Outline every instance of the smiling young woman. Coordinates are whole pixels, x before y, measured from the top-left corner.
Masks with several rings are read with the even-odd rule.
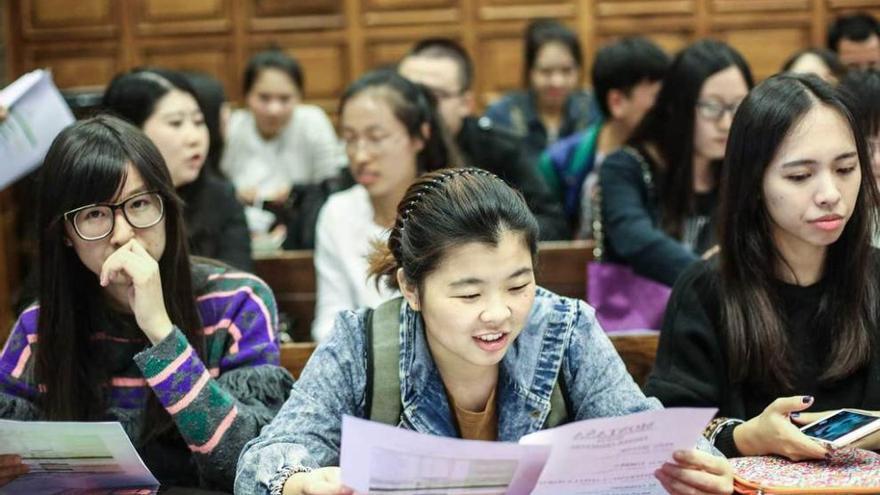
[[[656,400],[644,397],[595,319],[594,311],[582,301],[562,297],[536,286],[534,272],[537,249],[537,223],[520,194],[492,174],[477,168],[442,169],[419,177],[406,191],[387,243],[378,245],[371,258],[371,273],[402,292],[403,298],[391,301],[393,333],[399,336],[401,362],[400,391],[385,400],[401,399],[400,417],[388,419],[398,426],[429,434],[470,439],[513,441],[546,427],[557,383],[571,406],[560,412],[564,421],[622,415],[661,407]],[[347,310],[338,317],[328,340],[316,350],[279,415],[243,453],[238,469],[235,492],[245,494],[351,493],[339,483],[339,452],[342,416],[370,417],[366,355],[371,347],[372,312]],[[725,460],[698,451],[683,451],[658,473],[658,478],[671,493],[731,493],[733,476]]]

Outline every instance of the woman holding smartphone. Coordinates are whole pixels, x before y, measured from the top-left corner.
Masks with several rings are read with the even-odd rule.
[[[870,244],[875,227],[878,195],[872,173],[868,146],[840,92],[814,76],[786,75],[772,77],[754,89],[741,105],[732,124],[721,185],[720,255],[686,269],[674,289],[663,324],[655,368],[645,388],[668,406],[718,406],[720,417],[707,432],[718,448],[728,456],[776,454],[795,460],[824,457],[828,450],[799,431],[799,427],[843,407],[880,411],[880,292],[878,288],[878,253]],[[874,434],[857,441],[856,446],[880,450],[880,435]]]

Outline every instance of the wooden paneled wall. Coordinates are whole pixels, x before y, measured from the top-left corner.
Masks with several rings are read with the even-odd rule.
[[[880,16],[880,0],[1,0],[3,23],[0,45],[1,83],[36,67],[51,67],[57,84],[63,88],[105,85],[115,73],[143,64],[206,71],[222,80],[232,101],[242,101],[241,72],[250,54],[276,45],[296,56],[306,68],[306,99],[334,113],[337,97],[347,84],[367,69],[395,62],[418,39],[428,36],[449,36],[462,42],[477,63],[475,88],[481,104],[522,83],[521,32],[530,18],[555,16],[579,32],[589,62],[599,44],[621,36],[639,34],[649,36],[671,52],[700,37],[711,36],[728,41],[744,53],[759,80],[775,72],[791,53],[803,47],[823,44],[828,22],[842,12],[866,9]],[[10,318],[9,293],[19,285],[18,250],[14,232],[15,208],[30,208],[34,205],[14,204],[8,191],[1,191],[0,202],[0,343]]]
[[[828,21],[842,12],[864,8],[880,15],[880,0],[184,0],[6,0],[9,22],[8,70],[10,77],[36,67],[51,67],[60,87],[101,86],[120,70],[145,64],[207,71],[223,81],[232,100],[241,101],[241,72],[249,55],[275,44],[299,58],[306,68],[306,98],[332,111],[345,85],[367,69],[395,62],[419,38],[436,35],[453,37],[464,43],[478,64],[476,87],[482,103],[521,83],[521,32],[529,19],[545,16],[560,18],[580,33],[589,61],[599,44],[622,35],[645,34],[671,52],[695,39],[709,35],[728,41],[743,52],[759,79],[774,73],[789,54],[802,47],[823,44]]]

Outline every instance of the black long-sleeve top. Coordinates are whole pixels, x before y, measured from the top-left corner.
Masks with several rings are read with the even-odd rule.
[[[599,173],[599,182],[601,190],[601,211],[605,260],[628,265],[638,274],[667,285],[672,286],[686,267],[699,259],[699,254],[711,247],[714,242],[714,226],[712,220],[718,196],[715,192],[696,195],[694,216],[685,223],[685,237],[690,237],[693,245],[690,249],[685,243],[671,236],[661,228],[661,211],[659,200],[663,187],[663,177],[656,176],[652,178],[653,190],[649,189],[643,177],[643,170],[638,160],[625,150],[618,150],[605,159]]]
[[[178,192],[186,203],[183,214],[186,226],[191,254],[220,260],[240,270],[253,271],[250,235],[245,218],[244,209],[237,199],[232,184],[225,179],[220,178],[207,171],[203,171],[201,176],[193,183],[181,187]]]
[[[823,361],[828,352],[829,323],[819,318],[819,301],[826,287],[825,281],[805,287],[776,282],[773,287],[783,319],[795,365],[795,382],[792,389],[771,393],[759,384],[733,383],[728,372],[729,359],[726,353],[721,315],[720,271],[716,259],[698,262],[685,270],[673,290],[663,323],[654,369],[645,386],[646,395],[657,397],[666,407],[718,407],[720,416],[747,420],[759,415],[775,398],[793,395],[812,395],[816,400],[809,410],[818,412],[847,407],[880,411],[880,348],[873,349],[873,357],[869,365],[850,376],[834,383],[819,383],[818,378],[824,368]],[[732,429],[727,429],[728,438],[719,438],[716,443],[726,455],[737,454],[732,447]]]

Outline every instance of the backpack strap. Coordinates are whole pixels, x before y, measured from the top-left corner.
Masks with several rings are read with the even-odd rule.
[[[403,298],[399,297],[383,303],[372,311],[372,317],[367,325],[368,355],[367,365],[366,412],[370,420],[396,426],[399,422],[402,410],[399,369],[400,363],[400,327],[399,314]]]
[[[564,387],[561,382],[562,378],[561,373],[554,385],[550,400],[550,410],[544,425],[544,429],[552,428],[560,425],[566,423],[569,418],[569,401],[567,396],[564,391]]]
[[[367,359],[367,370],[365,398],[365,410],[369,420],[396,426],[399,422],[402,409],[399,368],[400,353],[399,320],[400,305],[404,303],[402,296],[383,303],[374,310],[368,310],[366,318],[366,326],[368,346]],[[551,397],[551,408],[545,423],[545,429],[563,424],[568,418],[570,408],[568,398],[565,394],[560,375],[554,385]]]

